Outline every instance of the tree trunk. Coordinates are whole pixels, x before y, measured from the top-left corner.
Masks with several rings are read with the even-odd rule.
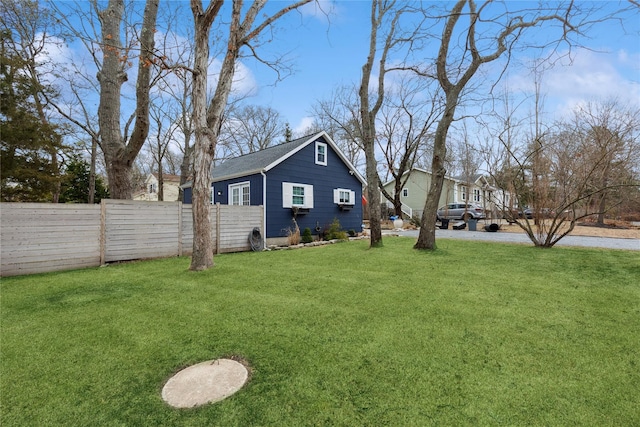
[[[109,184],[110,198],[115,199],[131,199],[133,191],[132,185],[133,179],[133,170],[131,166],[122,161],[122,159],[118,158],[113,159],[105,154],[105,159],[110,165],[107,169],[107,177]]]
[[[402,218],[403,215],[402,208],[401,194],[402,190],[402,183],[399,178],[396,178],[395,184],[394,187],[394,202],[393,200],[394,208],[394,214],[399,217]]]
[[[193,247],[190,270],[200,271],[205,270],[213,266],[213,245],[211,235],[210,204],[208,195],[211,185],[211,167],[215,146],[215,140],[210,129],[207,125],[207,109],[206,105],[207,91],[207,69],[209,57],[209,47],[208,43],[210,28],[208,21],[204,22],[203,15],[194,10],[195,27],[194,68],[192,87],[193,92],[192,101],[193,108],[192,119],[192,125],[195,132],[195,138],[193,154],[192,207],[194,233],[193,240]]]
[[[369,213],[370,235],[370,247],[377,247],[382,246],[381,209],[380,191],[377,184],[378,182],[377,163],[375,161],[374,144],[365,144],[366,172],[368,184],[368,205]]]
[[[109,0],[108,7],[99,13],[102,26],[103,60],[102,67],[98,73],[98,80],[100,84],[100,99],[98,109],[98,118],[109,183],[110,197],[116,199],[132,199],[133,191],[133,164],[148,135],[149,125],[149,94],[153,57],[155,25],[159,0],[147,0],[140,35],[140,54],[136,87],[136,111],[135,124],[128,145],[124,139],[120,130],[121,108],[121,86],[128,78],[122,67],[122,47],[120,32],[124,11],[124,0]]]
[[[179,197],[179,201],[184,202],[184,191],[182,187],[192,176],[192,158],[193,146],[190,146],[189,142],[191,138],[191,134],[189,133],[188,140],[185,134],[185,139],[184,152],[183,159],[180,166],[180,182]]]
[[[110,0],[106,9],[100,12],[100,18],[102,26],[102,39],[104,47],[103,64],[97,75],[100,86],[100,99],[98,109],[98,117],[100,133],[105,160],[110,193],[110,197],[116,199],[123,199],[130,198],[130,192],[123,183],[130,175],[127,165],[121,165],[118,159],[118,152],[122,150],[124,145],[120,131],[120,87],[128,78],[121,68],[120,53],[121,48],[120,27],[124,11],[124,0]]]
[[[603,190],[600,196],[597,219],[597,224],[604,225],[605,221],[605,217],[607,197],[607,190]],[[602,189],[606,189],[609,184],[609,162],[605,165],[605,169],[604,171],[601,185],[600,185]]]
[[[92,136],[91,141],[91,154],[89,176],[88,201],[88,204],[94,204],[95,198],[95,193],[96,171],[96,164],[97,146],[98,142],[96,136]]]
[[[247,11],[244,20],[240,19],[243,8],[243,1],[233,0],[226,53],[221,67],[215,92],[208,107],[206,107],[207,87],[207,69],[209,58],[208,40],[211,26],[222,5],[222,1],[210,2],[206,10],[202,10],[201,0],[191,0],[191,7],[195,22],[195,59],[193,87],[193,127],[195,132],[194,155],[193,199],[194,241],[190,270],[204,270],[214,265],[209,214],[211,183],[210,173],[224,112],[232,86],[236,63],[242,46],[252,39],[256,37],[282,15],[311,1],[301,0],[282,9],[253,29],[254,20],[266,3],[265,0],[255,0]]]
[[[374,106],[370,108],[369,91],[369,85],[377,48],[377,33],[380,23],[378,14],[385,14],[379,9],[381,5],[378,0],[373,0],[371,6],[371,28],[367,61],[362,68],[362,77],[359,89],[360,109],[360,116],[362,127],[362,142],[365,154],[366,166],[366,176],[368,184],[368,200],[370,232],[370,247],[377,247],[382,246],[381,215],[381,205],[379,185],[379,176],[377,170],[377,164],[375,156],[375,117],[380,108],[384,94],[384,64],[385,54],[381,60],[381,66],[378,91],[378,98]]]
[[[163,165],[159,164],[158,173],[158,201],[164,201],[164,179],[163,175],[162,166]]]
[[[461,89],[452,87],[447,94],[447,103],[444,114],[437,126],[434,141],[431,170],[432,175],[429,191],[425,202],[418,239],[414,247],[416,249],[435,250],[436,246],[435,232],[436,228],[435,224],[438,206],[443,186],[446,173],[445,162],[447,150],[446,145],[446,140],[449,128],[453,121],[455,111],[458,101],[458,97]]]

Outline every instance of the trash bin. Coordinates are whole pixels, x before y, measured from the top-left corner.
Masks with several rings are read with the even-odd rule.
[[[490,223],[492,224],[485,225],[485,231],[490,232],[496,232],[500,229],[500,225],[495,223]]]
[[[477,220],[472,218],[468,220],[468,230],[471,231],[477,231]]]
[[[449,220],[447,219],[442,219],[440,220],[441,224],[439,228],[442,229],[448,229],[449,225]]]

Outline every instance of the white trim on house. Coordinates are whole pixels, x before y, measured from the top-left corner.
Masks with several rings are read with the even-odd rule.
[[[245,172],[237,175],[240,176],[244,176],[255,173],[267,172],[306,147],[313,141],[314,141],[322,136],[347,166],[351,173],[366,187],[366,179],[362,176],[351,162],[345,157],[343,152],[339,148],[332,139],[324,130],[314,135],[312,135],[308,138],[307,142],[301,145],[294,150],[289,151],[288,153],[260,170]],[[219,177],[218,180],[224,180],[233,178],[237,176],[224,176],[226,177]]]
[[[348,189],[341,188],[333,189],[333,195],[334,203],[341,205],[355,205],[355,191]]]
[[[314,207],[313,192],[313,185],[297,183],[284,182],[282,183],[283,195],[283,208],[290,208],[295,207],[307,209],[311,209]]]
[[[250,206],[250,182],[248,181],[238,183],[230,184],[228,186],[228,205]]]
[[[315,164],[325,166],[327,166],[327,156],[328,152],[327,148],[327,144],[319,141],[315,141]]]

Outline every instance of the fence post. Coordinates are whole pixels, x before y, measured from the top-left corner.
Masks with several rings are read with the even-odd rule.
[[[261,211],[260,213],[261,219],[260,218],[261,231],[263,238],[263,248],[261,249],[266,249],[267,246],[266,241],[267,243],[266,231],[265,212],[264,205],[260,205]]]
[[[178,201],[178,256],[182,256],[183,252],[182,229],[182,202]]]
[[[105,265],[106,251],[106,199],[102,199],[100,204],[101,208],[100,215],[100,265]]]
[[[221,206],[219,202],[215,204],[216,208],[216,254],[221,254],[221,241],[220,230]]]

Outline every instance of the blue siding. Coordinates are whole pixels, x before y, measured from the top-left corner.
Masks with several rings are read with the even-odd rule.
[[[215,192],[214,197],[214,203],[228,204],[228,185],[233,184],[249,181],[250,185],[250,204],[253,206],[263,205],[262,179],[262,175],[258,174],[254,174],[249,176],[217,182],[212,184]],[[188,187],[184,189],[183,203],[188,204],[192,203],[192,187]]]
[[[255,206],[263,205],[263,189],[262,180],[263,178],[261,174],[255,174],[248,176],[215,182],[213,183],[214,193],[214,203],[228,204],[229,185],[236,184],[249,181],[250,185],[250,205]]]
[[[317,226],[323,230],[327,228],[336,217],[340,222],[342,229],[347,230],[353,229],[357,232],[361,231],[362,217],[362,184],[357,178],[349,173],[349,169],[332,149],[330,145],[327,145],[327,166],[315,165],[315,141],[271,170],[267,174],[266,237],[281,237],[287,235],[287,229],[292,226],[292,213],[290,208],[283,208],[282,182],[289,182],[314,185],[314,207],[307,215],[298,215],[297,222],[301,232],[308,226],[315,235],[315,230]],[[337,188],[349,189],[355,192],[355,204],[352,210],[346,211],[341,211],[333,199],[333,191]]]
[[[187,204],[191,204],[192,202],[192,188],[190,187],[185,187],[183,191],[183,203]]]
[[[251,205],[266,205],[266,237],[285,237],[289,228],[293,225],[291,208],[283,208],[282,182],[286,182],[313,185],[314,208],[307,214],[297,216],[297,222],[301,232],[307,227],[315,234],[318,227],[324,231],[337,217],[343,230],[361,231],[362,219],[362,184],[355,176],[350,174],[347,166],[329,144],[327,144],[327,166],[315,165],[315,141],[314,141],[266,173],[266,182],[267,204],[263,200],[262,174],[257,174],[213,183],[215,193],[214,203],[228,204],[228,185],[250,181]],[[342,211],[333,199],[333,192],[337,187],[354,191],[355,197],[353,209]],[[184,203],[192,203],[191,187],[184,190]],[[321,137],[319,141],[326,142]]]

